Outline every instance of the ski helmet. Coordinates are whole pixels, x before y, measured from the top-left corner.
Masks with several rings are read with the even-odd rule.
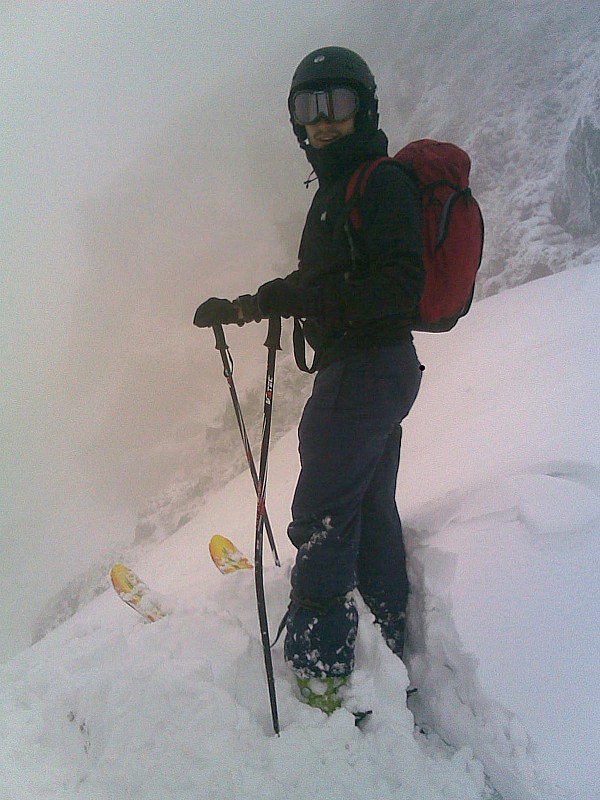
[[[311,52],[299,64],[293,76],[288,101],[291,125],[302,147],[307,137],[305,127],[295,122],[292,112],[294,95],[300,91],[340,83],[355,88],[359,97],[359,110],[356,115],[355,126],[357,131],[376,131],[378,127],[378,104],[375,79],[366,62],[356,53],[344,47],[324,47]]]

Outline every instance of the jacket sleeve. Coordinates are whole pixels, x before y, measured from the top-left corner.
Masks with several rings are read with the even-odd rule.
[[[359,260],[355,268],[350,269],[343,281],[324,287],[322,302],[322,311],[325,317],[336,317],[339,322],[347,323],[371,320],[393,315],[405,316],[408,320],[412,319],[424,289],[425,279],[421,226],[421,202],[418,186],[402,169],[392,164],[383,164],[376,168],[368,180],[364,195],[358,202],[361,224],[358,231],[348,222],[352,239],[358,251]]]

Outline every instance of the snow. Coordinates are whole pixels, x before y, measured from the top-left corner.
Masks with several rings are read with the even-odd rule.
[[[414,635],[409,668],[413,682],[420,687],[414,713],[456,746],[468,742],[505,799],[539,797],[531,787],[532,753],[537,753],[538,768],[553,783],[566,785],[569,799],[588,800],[599,797],[600,685],[597,668],[600,651],[600,594],[597,577],[600,519],[598,338],[600,327],[598,266],[594,265],[523,286],[477,305],[470,320],[442,343],[426,341],[419,348],[422,360],[444,365],[434,370],[407,426],[404,468],[413,470],[402,493],[405,523],[412,529],[409,541],[415,592],[411,619]],[[431,465],[431,449],[417,440],[426,430],[428,439],[436,444],[436,462]]]
[[[406,423],[398,496],[406,531],[412,585],[408,669],[389,651],[362,603],[356,666],[343,709],[329,717],[300,703],[278,643],[273,650],[281,735],[272,734],[251,570],[222,576],[208,558],[208,541],[214,532],[226,534],[249,555],[253,553],[254,500],[251,479],[245,473],[211,495],[194,519],[162,543],[141,545],[131,553],[130,565],[171,613],[157,623],[147,624],[109,588],[45,638],[0,667],[0,796],[16,800],[74,798],[89,800],[233,798],[359,800],[473,800],[500,796],[505,800],[595,800],[599,797],[600,683],[598,676],[600,601],[597,576],[600,518],[598,358],[600,267],[597,263],[536,281],[480,302],[454,332],[441,336],[419,335],[417,345],[426,369],[421,396]],[[269,512],[284,565],[276,569],[267,551],[264,577],[272,631],[285,611],[293,549],[283,535],[298,467],[294,432],[274,446],[270,467]],[[359,730],[348,710],[374,710]],[[410,685],[418,687],[406,709],[405,692]]]

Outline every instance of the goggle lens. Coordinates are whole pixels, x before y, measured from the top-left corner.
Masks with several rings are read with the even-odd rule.
[[[322,116],[332,121],[342,122],[350,118],[357,112],[359,105],[359,98],[355,91],[348,87],[336,87],[322,90],[305,91],[298,92],[293,99],[292,113],[295,122],[303,126],[313,124]]]

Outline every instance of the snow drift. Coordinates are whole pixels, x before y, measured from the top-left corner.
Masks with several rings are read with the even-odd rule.
[[[164,620],[146,625],[109,590],[0,670],[0,768],[4,793],[13,800],[164,798],[327,798],[331,800],[465,800],[503,796],[504,800],[593,800],[600,789],[596,747],[600,736],[598,661],[600,602],[596,569],[599,553],[600,498],[598,360],[600,272],[596,264],[540,280],[478,303],[456,331],[443,337],[420,335],[416,345],[427,368],[421,396],[405,426],[405,441],[398,493],[409,547],[412,583],[408,669],[387,650],[370,615],[362,608],[356,669],[347,700],[348,706],[374,709],[360,731],[346,709],[328,717],[299,703],[278,645],[274,651],[282,736],[272,735],[250,572],[221,577],[208,558],[207,543],[213,532],[224,532],[252,553],[253,490],[250,478],[242,474],[210,498],[194,519],[162,543],[140,545],[130,560],[172,613]],[[273,529],[284,531],[298,465],[294,433],[287,436],[273,450],[268,501]],[[279,537],[285,567],[266,566],[266,586],[272,628],[286,608],[292,547]],[[404,700],[409,680],[419,689],[410,702],[418,727]]]

